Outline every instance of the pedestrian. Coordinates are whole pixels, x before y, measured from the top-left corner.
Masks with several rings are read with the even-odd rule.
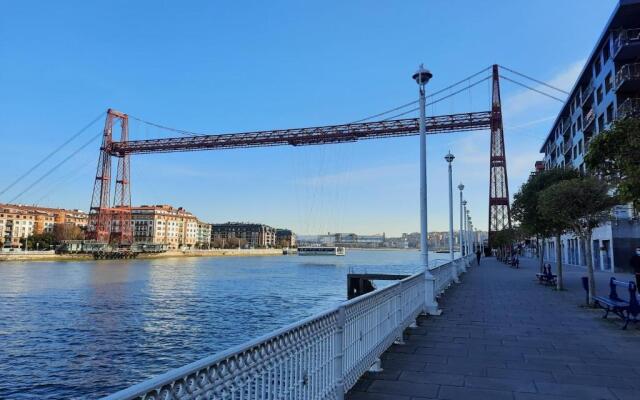
[[[479,247],[478,247],[475,254],[476,254],[477,264],[479,267],[480,263],[481,255],[481,251]]]
[[[635,274],[636,280],[636,288],[640,287],[640,247],[635,248],[635,253],[630,260],[630,265],[632,269]]]

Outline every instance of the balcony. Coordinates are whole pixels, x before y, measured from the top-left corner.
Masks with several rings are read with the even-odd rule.
[[[586,86],[582,88],[581,105],[585,104],[589,101],[593,102],[593,98],[592,96],[594,89],[593,81],[590,81]]]
[[[640,91],[640,63],[632,63],[623,65],[616,74],[615,85],[615,91],[623,91],[627,92],[632,91]]]
[[[566,139],[563,145],[564,149],[564,153],[570,152],[573,147],[573,139],[570,137],[567,141]]]
[[[637,53],[640,48],[640,28],[624,30],[619,32],[613,43],[613,57],[617,60],[622,60],[630,58],[636,58]]]
[[[624,101],[618,106],[617,111],[617,118],[620,119],[630,118],[631,117],[640,118],[640,97],[636,98],[629,98]]]
[[[583,132],[587,133],[593,130],[595,118],[595,114],[592,108],[584,115],[583,120]]]

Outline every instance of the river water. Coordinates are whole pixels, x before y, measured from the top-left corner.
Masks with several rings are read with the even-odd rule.
[[[181,258],[125,261],[0,263],[0,398],[24,399],[28,398],[47,399],[94,398],[109,394],[159,374],[239,344],[338,304],[346,299],[346,276],[348,272],[414,273],[419,271],[419,253],[415,251],[368,251],[348,250],[345,257],[313,256],[230,257],[226,258]],[[449,254],[434,254],[431,258],[445,259]]]

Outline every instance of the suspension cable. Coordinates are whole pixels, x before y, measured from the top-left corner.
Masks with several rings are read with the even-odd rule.
[[[104,112],[102,112],[88,124],[69,138],[55,149],[35,164],[29,169],[13,181],[7,186],[0,191],[0,196],[5,193],[26,177],[43,164],[76,138],[82,134],[92,126],[99,120],[104,116]]]
[[[82,150],[94,142],[98,138],[103,135],[103,132],[99,132],[89,140],[50,169],[25,189],[11,199],[8,203],[12,203],[15,201],[38,184],[43,180],[54,172]]]
[[[487,67],[482,70],[475,73],[461,80],[427,95],[426,98],[431,98],[449,90],[463,83],[468,82],[473,78],[491,69],[491,67]],[[410,102],[386,111],[379,113],[351,122],[352,123],[357,123],[362,122],[378,117],[382,116],[401,109],[417,103],[419,102],[419,100],[415,100]],[[401,114],[399,115],[404,115],[414,111],[417,109],[413,109]],[[468,86],[464,89],[468,89],[472,86]],[[428,105],[435,104],[436,103],[431,103]],[[387,118],[386,120],[394,118]],[[454,93],[458,94],[459,92]]]
[[[517,81],[507,77],[501,74],[501,78],[523,87],[527,89],[531,90],[540,94],[558,101],[562,103],[566,101],[542,91],[529,86]]]
[[[542,85],[560,92],[564,94],[569,95],[570,93],[562,89],[556,87],[544,82],[526,75],[506,67],[501,65],[499,65],[499,67],[510,72],[525,78]]]
[[[183,135],[190,136],[199,136],[203,134],[196,133],[183,130],[169,127],[165,126],[155,123],[147,121],[132,115],[128,114],[129,117],[135,120],[158,128],[163,129],[174,132],[179,133]]]
[[[491,75],[486,77],[471,84],[463,88],[442,97],[432,101],[425,104],[427,106],[433,105],[445,100],[458,94],[473,87],[478,85],[483,82],[491,79]],[[389,117],[383,121],[391,120],[419,110],[419,107],[418,107],[393,116]]]

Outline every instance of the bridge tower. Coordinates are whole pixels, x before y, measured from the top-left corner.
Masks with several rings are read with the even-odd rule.
[[[113,242],[119,245],[130,245],[133,239],[131,221],[130,171],[129,154],[125,153],[113,153],[112,149],[113,143],[113,130],[120,122],[120,142],[128,142],[128,115],[109,108],[107,112],[94,185],[89,213],[88,238],[105,243]],[[118,159],[117,171],[114,191],[113,208],[110,203],[111,184],[111,158],[114,154]]]
[[[490,171],[489,194],[489,222],[488,227],[489,243],[491,244],[496,232],[511,228],[511,216],[509,200],[507,167],[505,150],[499,79],[499,70],[498,65],[493,65],[492,72],[492,103],[490,128],[491,132],[490,143]]]

